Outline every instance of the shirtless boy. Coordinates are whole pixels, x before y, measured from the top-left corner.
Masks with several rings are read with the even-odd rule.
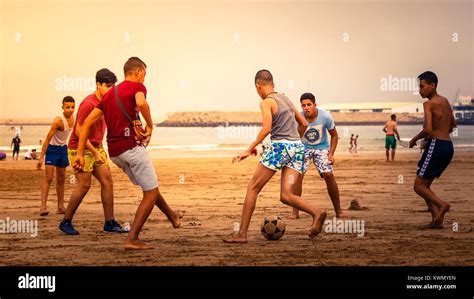
[[[391,148],[391,160],[394,161],[396,148],[397,145],[396,140],[401,140],[399,135],[397,125],[396,116],[397,115],[393,114],[391,116],[391,120],[386,122],[386,123],[383,128],[383,130],[386,134],[385,142],[386,154],[386,161],[390,161],[389,156],[389,152]],[[395,138],[396,135],[396,139]]]
[[[443,228],[445,214],[450,210],[450,204],[436,195],[430,187],[436,177],[438,179],[450,163],[454,153],[453,143],[450,138],[450,134],[456,126],[451,106],[448,100],[437,93],[438,78],[435,73],[428,71],[418,75],[419,83],[419,91],[422,98],[428,98],[423,104],[425,122],[423,130],[412,139],[409,144],[410,148],[414,147],[419,139],[428,138],[426,146],[421,159],[418,163],[417,176],[414,183],[414,191],[424,199],[431,213],[432,220],[428,227],[438,229]]]

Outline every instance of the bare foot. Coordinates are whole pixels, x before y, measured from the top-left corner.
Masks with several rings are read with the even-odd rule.
[[[336,212],[336,217],[339,218],[347,218],[349,217],[345,215],[342,211],[341,209],[340,211]]]
[[[247,243],[247,237],[242,236],[239,234],[232,234],[223,239],[223,242],[228,243]]]
[[[318,212],[313,218],[313,223],[310,230],[308,234],[311,240],[312,239],[318,235],[322,230],[322,227],[326,218],[327,214],[326,211],[319,209],[318,208]]]
[[[137,239],[138,240],[131,240],[127,239],[124,245],[125,250],[144,250],[153,249],[153,247],[149,245],[147,245],[143,242]]]
[[[290,220],[300,219],[299,218],[299,214],[293,214],[287,218]]]
[[[437,226],[442,226],[444,221],[444,217],[447,212],[449,211],[451,205],[447,204],[446,205],[439,208],[439,212],[437,216],[436,216],[434,220],[434,224]]]
[[[49,211],[45,210],[42,210],[41,208],[40,212],[40,216],[48,216],[49,215]]]
[[[65,214],[66,209],[63,207],[58,207],[57,212],[55,213],[60,214]]]
[[[170,220],[172,224],[173,228],[179,228],[181,223],[180,219],[183,218],[185,211],[176,210],[175,213],[176,216],[178,216],[174,219],[172,219]]]

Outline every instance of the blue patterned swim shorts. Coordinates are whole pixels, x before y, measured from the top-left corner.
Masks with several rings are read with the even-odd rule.
[[[272,141],[270,146],[266,147],[261,157],[260,161],[264,166],[275,171],[282,170],[285,166],[295,170],[300,173],[304,173],[304,164],[305,148],[301,141],[292,141],[280,140],[278,141]]]

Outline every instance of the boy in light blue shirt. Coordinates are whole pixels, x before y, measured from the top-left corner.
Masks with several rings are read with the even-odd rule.
[[[309,169],[311,160],[321,176],[325,180],[328,192],[334,207],[336,213],[336,217],[343,217],[343,213],[340,204],[339,192],[337,183],[333,174],[334,154],[338,141],[338,136],[333,119],[330,114],[326,111],[317,107],[314,94],[309,93],[304,93],[300,98],[301,108],[304,110],[300,113],[304,116],[308,126],[301,139],[305,147],[305,158],[303,175],[300,176],[296,183],[295,190],[297,195],[301,196],[302,192],[302,184],[305,172]],[[291,219],[299,218],[299,213],[298,209],[293,209],[293,213]],[[331,141],[328,140],[328,132],[331,138]]]

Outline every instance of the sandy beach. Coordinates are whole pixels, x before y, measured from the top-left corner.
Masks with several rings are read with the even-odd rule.
[[[162,213],[156,207],[145,226],[140,238],[156,247],[152,250],[133,252],[123,250],[124,235],[102,233],[103,218],[99,184],[94,180],[91,188],[74,219],[74,225],[82,234],[78,236],[66,236],[57,229],[62,216],[55,214],[56,206],[55,182],[51,187],[48,203],[50,212],[48,217],[39,217],[40,187],[44,172],[35,170],[35,161],[0,161],[0,220],[38,220],[38,235],[32,238],[30,234],[0,234],[0,265],[152,265],[156,266],[223,265],[277,265],[281,266],[382,265],[474,265],[472,253],[474,246],[474,209],[473,200],[474,154],[470,152],[456,152],[453,161],[442,177],[432,185],[438,195],[451,203],[451,211],[447,214],[444,229],[432,230],[420,228],[431,220],[423,200],[414,193],[412,187],[419,153],[400,153],[394,163],[385,162],[384,152],[352,155],[344,153],[336,155],[335,173],[341,194],[341,204],[348,217],[365,221],[365,230],[363,238],[353,234],[322,233],[312,241],[305,235],[312,219],[303,213],[301,219],[289,220],[291,208],[279,202],[279,173],[274,177],[261,193],[250,227],[248,244],[238,245],[222,243],[222,238],[233,231],[235,221],[239,222],[246,188],[258,160],[254,156],[238,164],[232,164],[229,158],[209,158],[153,159],[162,191],[171,207],[186,211],[181,228],[173,229]],[[114,164],[111,168],[114,181],[116,219],[122,223],[131,222],[141,197],[141,190],[130,183],[125,175]],[[312,166],[304,184],[303,197],[328,211],[328,219],[333,220],[334,212],[323,181]],[[277,214],[283,217],[287,227],[286,234],[279,241],[268,241],[261,236],[259,229],[264,216]],[[68,168],[65,196],[67,201],[75,185],[68,180],[74,172]],[[355,199],[366,209],[348,212],[349,203]]]

